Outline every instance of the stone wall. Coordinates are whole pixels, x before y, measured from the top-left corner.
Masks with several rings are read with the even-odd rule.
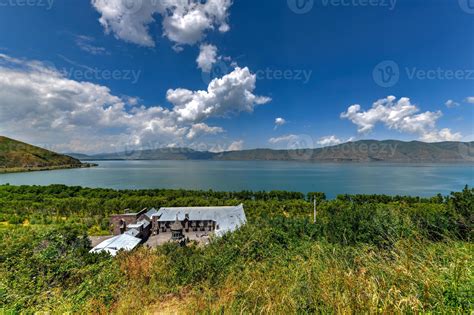
[[[122,230],[121,229],[121,222],[125,222],[125,226],[131,224],[137,223],[138,219],[145,213],[146,213],[147,209],[146,208],[137,213],[121,214],[112,215],[110,218],[110,230],[113,235],[119,235],[126,231],[126,228]]]

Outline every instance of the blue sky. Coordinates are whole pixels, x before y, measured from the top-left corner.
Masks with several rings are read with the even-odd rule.
[[[197,149],[214,151],[262,147],[281,148],[330,145],[356,139],[390,139],[434,141],[455,140],[474,141],[474,0],[468,0],[293,0],[262,1],[238,0],[210,0],[197,2],[186,0],[141,0],[131,3],[126,0],[28,0],[0,0],[0,134],[65,152],[90,152],[117,151],[130,147],[190,146]],[[200,67],[196,61],[201,53]],[[298,11],[296,1],[303,12]]]

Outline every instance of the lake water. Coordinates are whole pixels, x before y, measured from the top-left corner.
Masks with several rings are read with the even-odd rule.
[[[349,193],[433,196],[438,193],[447,194],[452,191],[460,191],[465,185],[474,186],[474,164],[453,165],[445,164],[351,164],[321,164],[290,162],[246,161],[96,161],[98,167],[86,169],[74,169],[8,174],[0,174],[0,184],[25,185],[38,185],[61,184],[78,186],[123,189],[159,188],[210,189],[221,191],[260,190],[284,190],[305,192],[314,191],[323,191],[331,198],[338,194]]]

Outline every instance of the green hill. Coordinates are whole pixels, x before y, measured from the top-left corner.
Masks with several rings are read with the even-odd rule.
[[[77,168],[90,166],[90,164],[85,164],[74,158],[44,149],[18,141],[5,137],[0,136],[0,173],[13,172],[43,170],[67,168]]]

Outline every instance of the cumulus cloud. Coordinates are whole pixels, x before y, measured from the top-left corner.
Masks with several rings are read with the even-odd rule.
[[[174,107],[169,109],[161,106],[147,107],[140,105],[140,99],[114,95],[108,87],[87,82],[80,82],[69,79],[60,72],[47,66],[42,62],[16,59],[0,53],[0,134],[16,138],[33,143],[45,145],[60,151],[75,151],[90,152],[120,150],[124,145],[140,147],[153,142],[153,146],[166,146],[175,144],[186,145],[197,137],[224,132],[223,128],[204,124],[203,119],[244,111],[250,111],[266,99],[252,94],[255,87],[255,77],[246,69],[237,69],[226,77],[215,79],[210,83],[207,91],[193,91],[178,89],[168,93]]]
[[[337,145],[342,143],[343,141],[334,135],[330,135],[330,136],[321,137],[317,142],[319,145],[324,147],[329,146]]]
[[[227,151],[241,151],[243,149],[244,141],[242,140],[238,140],[233,142],[228,146]]]
[[[401,132],[413,134],[417,134],[421,140],[432,142],[450,140],[460,140],[462,136],[458,133],[451,133],[450,129],[445,129],[438,131],[436,127],[437,120],[442,117],[442,111],[432,112],[428,111],[421,113],[419,109],[416,105],[412,104],[409,98],[404,97],[397,100],[395,96],[388,96],[387,98],[376,101],[370,110],[363,111],[360,105],[356,104],[349,107],[346,112],[341,114],[341,118],[349,120],[358,126],[358,132],[366,134],[371,132],[378,122],[384,124],[387,128]]]
[[[227,145],[228,144],[222,143],[216,144],[212,147],[209,149],[205,149],[209,151],[209,152],[218,153],[233,151],[240,151],[242,150],[244,145],[244,141],[242,140],[236,140]],[[203,145],[206,146],[208,145]]]
[[[216,134],[224,132],[224,129],[220,127],[211,127],[204,123],[200,123],[192,125],[186,137],[191,140],[198,136],[205,134]]]
[[[256,86],[256,75],[251,73],[247,67],[241,68],[237,67],[230,73],[221,78],[217,78],[211,81],[206,92],[202,90],[197,91],[193,91],[185,89],[171,89],[167,91],[167,100],[174,105],[174,110],[179,117],[179,121],[200,121],[208,118],[212,116],[224,116],[231,113],[248,112],[252,112],[257,105],[261,105],[270,102],[271,98],[259,96],[253,94]]]
[[[198,65],[198,69],[199,67],[203,72],[208,73],[212,70],[213,63],[214,64],[217,60],[217,47],[213,45],[209,44],[202,44],[200,47],[200,52],[198,56],[196,61]]]
[[[286,124],[286,120],[284,118],[278,117],[277,119],[276,117],[274,124],[275,122],[275,129],[277,129],[277,128]]]
[[[92,0],[92,5],[101,15],[99,21],[107,33],[113,33],[116,38],[144,46],[154,47],[155,43],[148,29],[156,22],[155,15],[161,14],[163,35],[178,45],[188,44],[192,45],[200,41],[204,38],[206,31],[217,29],[221,32],[227,32],[230,28],[227,22],[230,8],[232,4],[232,0],[209,0],[205,1],[195,0],[140,0],[135,1],[113,0]]]
[[[347,139],[341,139],[338,137],[334,135],[328,135],[330,136],[326,136],[319,138],[319,139],[316,143],[320,146],[322,147],[333,146],[343,143],[354,141],[356,139],[353,137],[351,137]]]
[[[451,108],[459,106],[459,103],[456,102],[452,100],[447,100],[449,101],[446,101],[445,105],[447,108]]]
[[[463,138],[461,133],[453,133],[450,129],[446,128],[439,130],[434,130],[426,133],[422,135],[421,140],[428,142],[449,141],[459,141]]]
[[[470,96],[472,97],[467,97],[466,100],[467,103],[474,104],[474,96]]]

